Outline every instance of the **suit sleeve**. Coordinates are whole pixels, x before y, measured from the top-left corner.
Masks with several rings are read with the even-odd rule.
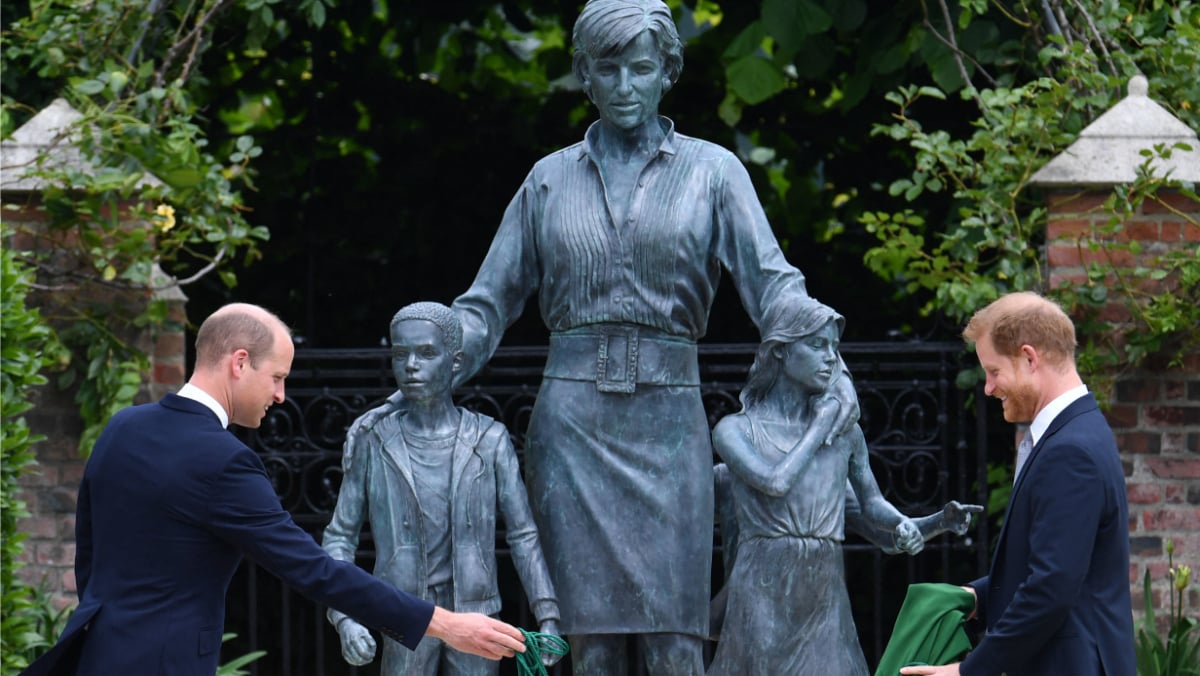
[[[1102,483],[1100,469],[1081,447],[1066,442],[1041,449],[1037,470],[1026,477],[1015,499],[1029,500],[1029,520],[1024,523],[1011,522],[1006,526],[1009,538],[1027,538],[1029,556],[1024,580],[1000,616],[989,622],[989,631],[961,665],[963,676],[1010,672],[1024,665],[1055,635],[1079,597],[1088,569],[1103,508],[1104,493],[1095,488]],[[986,588],[977,589],[982,599],[988,592]],[[1020,565],[1020,561],[1006,561],[1003,565]]]
[[[367,627],[371,627],[411,649],[415,647],[425,633],[433,613],[432,604],[396,589],[350,562],[335,560],[297,525],[282,507],[259,458],[244,446],[230,457],[223,469],[213,480],[210,525],[215,533],[304,596],[345,613]]]

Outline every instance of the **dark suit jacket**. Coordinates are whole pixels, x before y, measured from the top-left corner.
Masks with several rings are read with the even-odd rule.
[[[1012,676],[1132,676],[1136,673],[1129,575],[1129,526],[1124,476],[1113,434],[1090,393],[1072,403],[1055,418],[1033,449],[1013,491],[988,576],[971,583],[978,595],[978,610],[987,627],[986,635],[960,666],[963,676],[980,676],[1006,673]]]
[[[115,415],[95,445],[80,486],[76,522],[76,579],[80,601],[58,643],[24,673],[29,674],[213,675],[218,666],[227,587],[244,554],[307,597],[340,610],[412,649],[420,640],[433,613],[431,604],[396,590],[351,563],[334,561],[284,511],[258,456],[221,425],[215,414],[198,402],[170,394],[158,403],[127,408]]]

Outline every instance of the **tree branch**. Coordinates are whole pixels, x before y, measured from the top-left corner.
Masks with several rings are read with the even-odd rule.
[[[185,78],[190,69],[198,46],[208,25],[218,13],[231,4],[231,0],[217,0],[210,9],[197,19],[192,29],[168,49],[163,59],[161,67],[156,75],[156,84],[161,87],[165,82],[165,76],[179,56],[186,48],[189,54],[185,70],[181,70],[181,78]]]
[[[1099,50],[1113,75],[1120,75],[1109,53],[1103,37],[1098,30],[1090,14],[1078,0],[1072,0],[1073,4],[1083,17],[1094,38],[1094,42],[1098,45]]]

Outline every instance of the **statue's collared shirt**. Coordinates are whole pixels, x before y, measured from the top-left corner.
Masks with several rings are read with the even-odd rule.
[[[505,328],[519,317],[528,298],[536,291],[542,318],[549,331],[558,332],[589,324],[618,323],[644,325],[694,342],[704,335],[722,266],[728,271],[748,314],[756,324],[762,316],[764,302],[787,290],[806,294],[803,275],[787,262],[768,223],[746,169],[732,153],[717,145],[677,133],[668,118],[659,118],[665,132],[657,153],[636,179],[622,226],[612,222],[592,142],[598,129],[594,124],[583,141],[551,154],[536,163],[507,208],[490,249],[471,288],[454,302],[464,322],[464,345],[469,361],[464,376],[472,375],[494,351]]]

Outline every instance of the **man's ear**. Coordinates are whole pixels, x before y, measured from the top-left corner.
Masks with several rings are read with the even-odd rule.
[[[1027,344],[1023,344],[1020,349],[1020,358],[1028,364],[1031,372],[1036,372],[1040,364],[1041,358],[1036,348]]]
[[[452,373],[458,374],[463,367],[465,360],[465,353],[460,350],[454,354],[452,361]]]
[[[236,378],[241,376],[244,372],[250,361],[248,350],[240,348],[231,353],[230,364],[231,375]]]

